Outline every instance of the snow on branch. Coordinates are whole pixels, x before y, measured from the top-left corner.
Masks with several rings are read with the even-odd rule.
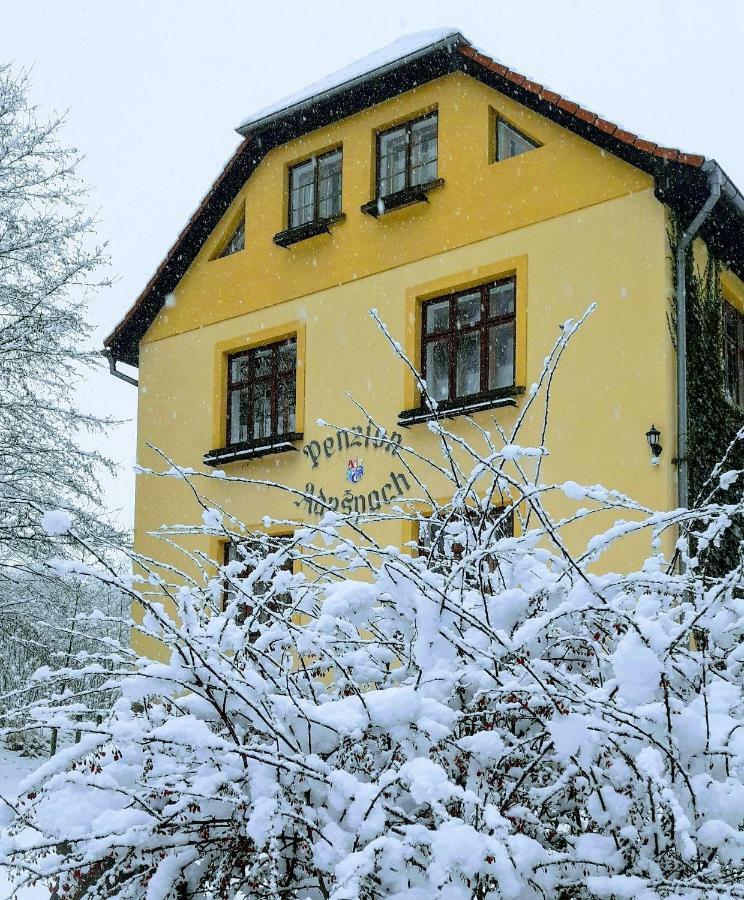
[[[419,496],[396,499],[394,506],[349,516],[327,510],[317,523],[295,522],[290,540],[254,532],[207,497],[211,482],[300,493],[275,482],[185,471],[163,455],[165,470],[145,477],[181,477],[194,493],[194,521],[158,533],[182,554],[183,565],[136,557],[138,575],[122,586],[136,607],[136,631],[160,651],[152,658],[122,658],[115,677],[120,696],[103,723],[79,723],[76,693],[30,704],[26,714],[37,722],[74,721],[85,739],[34,777],[5,819],[0,862],[14,867],[17,887],[52,878],[62,896],[134,898],[433,898],[676,897],[744,897],[744,652],[742,561],[723,575],[706,570],[706,549],[742,519],[742,503],[716,503],[714,493],[697,509],[658,514],[621,493],[578,481],[542,485],[538,468],[549,448],[547,416],[553,374],[579,324],[565,326],[527,403],[544,406],[539,447],[523,438],[525,416],[509,435],[471,421],[456,430],[433,418],[442,454],[430,461],[403,443],[395,450],[414,474]],[[641,537],[650,552],[634,571],[601,573],[594,564],[598,554]],[[681,575],[661,552],[660,536],[684,527],[695,554]],[[233,559],[214,561],[178,542],[182,535],[219,535],[236,547]],[[419,547],[382,544],[380,526],[393,521],[423,533]],[[598,521],[587,546],[569,552],[571,527]],[[438,503],[427,486],[432,477],[448,481],[449,497]],[[503,526],[513,512],[523,525],[515,536]]]

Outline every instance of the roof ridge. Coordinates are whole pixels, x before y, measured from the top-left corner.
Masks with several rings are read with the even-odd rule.
[[[325,92],[307,95],[308,88],[267,109],[264,118],[252,121],[243,134],[244,138],[187,223],[138,298],[103,343],[117,359],[137,365],[138,344],[173,289],[193,261],[210,232],[239,189],[270,147],[322,124],[328,116],[348,115],[347,102],[356,110],[407,88],[406,76],[414,85],[443,74],[461,70],[611,153],[653,176],[665,202],[673,202],[677,208],[686,210],[685,204],[696,194],[699,177],[705,178],[705,169],[713,163],[704,156],[658,145],[627,130],[479,52],[458,30],[441,30],[408,35],[412,38],[430,36],[429,42],[402,39],[327,77]],[[731,224],[724,239],[737,244],[733,251],[744,261],[744,239],[733,241]],[[393,59],[390,48],[397,45],[406,51]],[[364,60],[377,62],[373,68],[362,71]],[[376,101],[373,89],[375,85],[384,87]],[[309,86],[311,91],[325,85],[323,81]],[[744,221],[744,200],[737,212]],[[343,74],[352,76],[341,82],[333,79]],[[255,130],[258,140],[250,140]]]

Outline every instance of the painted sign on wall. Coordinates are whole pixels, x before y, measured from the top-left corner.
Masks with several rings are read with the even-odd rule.
[[[318,468],[322,461],[343,454],[346,480],[356,486],[365,475],[364,457],[358,455],[350,456],[344,452],[355,447],[365,447],[396,457],[402,442],[402,435],[394,430],[391,434],[370,424],[366,426],[354,426],[349,429],[340,429],[321,441],[313,440],[303,446],[303,453],[310,463],[312,469]],[[404,473],[391,471],[386,481],[378,487],[363,493],[356,493],[347,488],[341,496],[334,495],[315,482],[307,482],[304,491],[306,496],[294,502],[296,507],[306,509],[308,513],[321,516],[328,511],[360,514],[379,510],[385,504],[402,497],[411,490],[410,477]]]

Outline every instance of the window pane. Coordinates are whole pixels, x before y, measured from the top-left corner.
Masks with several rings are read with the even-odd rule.
[[[419,522],[419,536],[418,543],[419,553],[428,555],[434,547],[434,556],[443,556],[445,548],[444,543],[444,529],[440,520],[433,518]]]
[[[499,120],[497,124],[497,160],[501,161],[521,154],[537,147],[534,143],[518,133],[503,121]]]
[[[296,390],[296,337],[256,348],[246,353],[237,354],[229,359],[230,382],[228,388],[229,425],[226,440],[228,444],[258,441],[295,431],[296,425],[295,394]]]
[[[500,325],[492,326],[489,330],[488,365],[488,386],[490,390],[512,386],[514,382],[514,326],[511,321]]]
[[[744,403],[744,318],[729,302],[723,301],[723,309],[724,347],[723,345],[725,376],[725,394],[734,403],[740,406]]]
[[[476,292],[458,297],[456,302],[457,318],[457,322],[458,328],[476,324],[480,320],[481,310],[481,297],[480,290]]]
[[[245,222],[243,219],[233,233],[228,243],[220,255],[224,257],[243,250],[245,246]]]
[[[319,159],[319,218],[330,218],[337,215],[341,212],[342,179],[342,155],[340,150]]]
[[[278,353],[279,359],[278,363],[280,372],[293,372],[296,367],[296,339],[281,344],[278,348]]]
[[[259,348],[253,352],[254,372],[252,377],[259,378],[270,375],[272,370],[272,364],[273,346],[269,346]]]
[[[287,378],[279,382],[278,391],[278,416],[277,431],[278,435],[287,434],[295,431],[295,403],[296,391],[294,379]]]
[[[272,432],[271,425],[271,412],[270,383],[259,383],[253,386],[253,438],[261,438],[270,436]]]
[[[400,128],[380,136],[379,141],[379,177],[378,194],[382,197],[403,189],[405,185],[406,143],[406,129]]]
[[[734,340],[737,340],[738,330],[738,325],[736,311],[728,303],[724,303],[724,322],[726,335]]]
[[[446,339],[429,342],[426,347],[426,382],[429,394],[436,400],[449,399],[449,377],[450,355],[449,341]]]
[[[247,353],[239,356],[231,357],[230,362],[230,381],[234,383],[247,381],[250,377],[250,357]]]
[[[489,315],[491,318],[514,314],[515,295],[515,285],[513,281],[493,285],[489,290]]]
[[[480,392],[480,332],[476,331],[461,336],[458,342],[457,353],[456,386],[456,394],[457,398],[464,397]]]
[[[231,540],[227,545],[225,562],[228,564],[238,559],[242,560],[244,557],[239,551],[238,544]]]
[[[736,347],[730,340],[726,339],[725,344],[726,393],[727,397],[735,402],[738,402],[738,383],[737,356]]]
[[[314,159],[306,163],[292,168],[290,172],[290,227],[295,227],[310,222],[314,219]]]
[[[423,120],[413,123],[411,127],[411,185],[425,184],[437,178],[437,116],[433,115]]]
[[[449,329],[449,315],[450,301],[447,299],[427,304],[426,310],[426,330],[427,334],[431,334],[440,331]]]
[[[244,389],[239,389],[231,391],[230,398],[230,426],[229,443],[238,443],[248,440],[248,390]]]

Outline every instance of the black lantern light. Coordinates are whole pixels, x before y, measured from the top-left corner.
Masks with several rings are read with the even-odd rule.
[[[653,423],[651,429],[646,432],[647,440],[653,455],[655,458],[659,457],[662,452],[662,446],[660,443],[660,433]]]

